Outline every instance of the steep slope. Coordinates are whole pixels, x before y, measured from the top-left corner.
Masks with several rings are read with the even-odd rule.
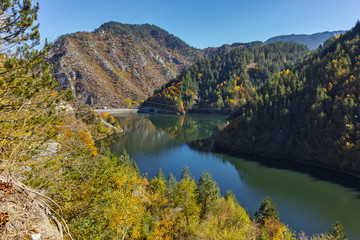
[[[345,34],[335,37],[325,42],[324,47],[310,54],[290,70],[283,72],[272,78],[269,82],[258,88],[253,98],[248,98],[246,104],[233,112],[231,116],[234,120],[219,133],[217,137],[218,146],[240,152],[293,159],[301,162],[335,169],[360,176],[360,94],[360,22],[353,29]]]
[[[304,34],[300,34],[284,35],[273,37],[264,42],[266,43],[285,42],[292,42],[307,45],[309,49],[313,50],[316,49],[328,39],[337,35],[341,34],[345,32],[346,31],[335,31],[329,32],[329,31],[308,35]]]
[[[168,111],[183,112],[183,111],[212,112],[215,110],[228,111],[239,105],[243,105],[246,101],[246,97],[252,97],[254,93],[254,87],[268,80],[273,74],[290,67],[308,52],[308,48],[304,45],[280,42],[273,44],[264,44],[247,48],[236,48],[230,51],[225,51],[207,58],[200,60],[183,72],[179,77],[167,84],[144,103],[144,106],[149,106],[163,109]]]
[[[115,107],[124,106],[124,98],[139,101],[151,95],[153,91],[174,77],[187,66],[199,59],[201,55],[200,50],[191,47],[178,38],[155,26],[147,24],[143,25],[134,25],[109,22],[104,24],[93,32],[82,32],[61,36],[53,45],[47,56],[49,62],[54,65],[54,76],[59,83],[61,89],[72,89],[75,100],[98,107],[105,105]]]

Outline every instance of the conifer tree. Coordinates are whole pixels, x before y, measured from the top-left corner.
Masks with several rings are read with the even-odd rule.
[[[166,181],[166,179],[165,175],[160,167],[157,174],[157,178],[160,179],[164,179],[162,180]]]
[[[173,195],[176,188],[177,183],[176,179],[172,173],[170,172],[167,183],[167,194],[169,198],[173,198]]]
[[[342,225],[338,220],[332,227],[332,228],[328,234],[330,239],[337,240],[350,240],[347,237],[347,236]]]
[[[267,196],[262,202],[260,206],[259,211],[255,212],[255,221],[262,225],[264,224],[266,219],[271,218],[278,220],[279,220],[279,215],[277,211],[276,205],[273,203],[271,198]]]
[[[2,21],[0,28],[1,53],[0,62],[0,154],[1,164],[0,168],[13,172],[14,168],[21,170],[25,160],[32,160],[31,155],[41,151],[41,148],[46,148],[44,142],[51,138],[55,137],[57,133],[56,125],[62,109],[59,103],[63,96],[55,90],[57,83],[51,76],[52,70],[51,66],[43,60],[48,48],[47,44],[42,52],[34,48],[39,42],[38,26],[32,26],[37,17],[38,6],[32,4],[30,0],[8,0],[0,2],[0,18]]]
[[[186,166],[182,169],[181,178],[182,179],[186,179],[188,176],[190,179],[190,168],[187,166]]]
[[[196,191],[197,195],[197,200],[198,202],[201,206],[200,218],[204,218],[212,204],[220,197],[220,190],[217,184],[212,178],[211,174],[207,171],[204,171],[197,183],[197,187]]]
[[[16,50],[13,48],[20,45],[22,50],[27,47],[23,43],[29,44],[28,47],[31,48],[35,46],[39,43],[39,37],[40,37],[38,29],[39,25],[33,26],[35,20],[37,20],[38,4],[34,5],[32,4],[31,0],[2,0],[0,4],[0,15],[1,19],[0,32],[0,40],[3,54],[5,51]]]

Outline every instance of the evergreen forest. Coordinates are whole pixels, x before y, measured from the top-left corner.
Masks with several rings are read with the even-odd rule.
[[[290,67],[309,52],[307,46],[286,42],[287,43],[280,42],[272,44],[263,44],[259,43],[254,46],[236,48],[230,51],[225,51],[207,58],[200,60],[179,75],[179,77],[171,81],[160,89],[155,92],[154,96],[145,101],[143,105],[156,107],[178,112],[187,112],[192,111],[205,112],[209,110],[232,111],[236,106],[246,104],[246,99],[254,96],[256,87],[266,82],[272,75]]]
[[[275,74],[266,82],[258,87],[252,96],[246,98],[246,104],[238,105],[230,115],[231,123],[220,132],[218,137],[230,140],[223,145],[237,151],[252,153],[256,152],[274,156],[292,159],[311,164],[336,169],[359,176],[360,172],[360,131],[359,108],[360,100],[359,96],[360,86],[360,24],[358,23],[353,29],[343,34],[330,39],[319,49],[310,53],[289,69],[284,70]]]

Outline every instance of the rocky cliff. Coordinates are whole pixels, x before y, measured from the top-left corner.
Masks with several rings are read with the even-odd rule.
[[[105,106],[112,107],[124,106],[127,98],[138,102],[151,95],[153,91],[176,76],[179,72],[202,56],[201,51],[190,46],[178,38],[155,26],[147,24],[141,25],[133,25],[110,22],[104,24],[93,32],[79,32],[62,36],[54,42],[48,54],[47,59],[54,67],[54,76],[59,83],[59,89],[71,89],[76,100],[97,107]]]

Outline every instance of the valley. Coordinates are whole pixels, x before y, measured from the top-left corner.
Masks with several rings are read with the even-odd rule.
[[[112,5],[97,2],[84,5],[78,2],[52,1],[37,3],[27,0],[9,0],[0,2],[0,239],[131,239],[168,240],[172,239],[307,240],[340,240],[359,239],[360,177],[360,21],[347,31],[320,31],[309,24],[306,31],[316,30],[314,34],[290,34],[305,29],[295,25],[280,26],[292,23],[295,13],[286,19],[289,10],[270,10],[273,4],[266,3],[266,11],[248,2],[240,7],[237,2],[215,5],[196,2],[168,2],[164,4],[145,3],[133,5],[134,1],[109,1]],[[196,40],[221,43],[215,46],[196,48],[181,39]],[[62,34],[49,44],[39,36],[44,28],[47,36],[55,30]],[[127,24],[124,18],[133,23],[152,22],[176,32],[181,38],[153,24]],[[336,7],[337,23],[345,19],[340,10],[345,4]],[[298,20],[299,24],[316,23],[310,16]],[[277,30],[265,26],[279,18]],[[317,12],[316,16],[325,17],[324,12],[312,2]],[[344,29],[342,25],[330,23],[331,28]],[[299,13],[302,6],[289,3]],[[251,38],[249,42],[239,41]]]

